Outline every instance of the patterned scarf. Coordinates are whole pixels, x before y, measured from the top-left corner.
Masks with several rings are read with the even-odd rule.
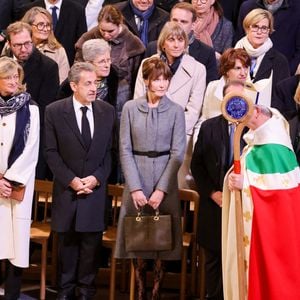
[[[9,169],[14,162],[22,153],[25,147],[26,142],[29,134],[30,124],[30,118],[29,103],[31,98],[30,94],[25,92],[14,96],[5,102],[0,96],[0,116],[6,116],[15,112],[16,112],[16,127],[14,136],[13,143],[9,156],[8,161],[8,167]]]
[[[139,10],[133,5],[132,0],[130,0],[129,3],[134,14],[141,19],[142,23],[140,29],[139,27],[140,38],[145,46],[147,46],[148,42],[148,35],[149,19],[153,13],[155,6],[154,4],[145,11],[141,11]]]
[[[108,95],[108,91],[107,78],[102,79],[104,80],[99,81],[96,93],[96,100],[102,100],[107,102],[108,101],[107,97]]]
[[[167,63],[173,75],[175,74],[181,62],[183,55],[183,54],[176,58],[175,59],[173,64],[169,64],[166,56],[164,53],[161,53],[160,58],[166,63]]]

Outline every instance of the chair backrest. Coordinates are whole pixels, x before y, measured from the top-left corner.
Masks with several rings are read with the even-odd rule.
[[[46,223],[48,218],[48,208],[52,201],[52,197],[53,183],[52,181],[40,180],[36,179],[35,181],[34,192],[34,206],[33,217],[33,221],[41,221],[42,223]]]
[[[195,238],[198,224],[198,217],[199,203],[200,199],[199,195],[196,191],[187,189],[179,189],[179,198],[181,202],[182,206],[182,227],[183,233],[185,232],[189,232],[193,234],[193,238]],[[192,225],[191,222],[191,215],[193,219]]]
[[[108,184],[108,196],[111,197],[112,205],[112,226],[117,226],[119,209],[120,209],[122,197],[124,189],[124,186],[119,184]]]

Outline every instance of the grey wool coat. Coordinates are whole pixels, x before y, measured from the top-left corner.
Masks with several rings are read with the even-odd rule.
[[[118,258],[134,258],[139,257],[147,259],[152,259],[175,260],[180,259],[182,243],[181,218],[180,204],[178,198],[178,193],[177,172],[183,160],[186,145],[185,122],[184,113],[181,107],[164,96],[160,101],[156,108],[149,108],[146,98],[140,98],[129,101],[124,105],[121,118],[120,139],[120,156],[122,168],[125,178],[125,186],[119,218],[115,256]],[[150,252],[125,252],[124,216],[129,215],[136,215],[137,212],[134,206],[130,192],[137,190],[142,190],[148,199],[156,188],[165,192],[165,196],[159,207],[160,214],[172,214],[173,248],[171,251]],[[160,152],[170,150],[170,154],[154,158],[150,158],[146,156],[134,155],[132,150],[139,151],[156,151]]]

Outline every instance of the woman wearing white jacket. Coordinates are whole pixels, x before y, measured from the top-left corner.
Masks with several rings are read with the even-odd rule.
[[[30,94],[25,92],[25,88],[22,84],[23,78],[23,71],[20,65],[11,58],[3,57],[0,60],[0,118],[1,122],[0,131],[0,246],[0,260],[6,260],[6,264],[5,299],[14,300],[18,299],[20,294],[22,268],[28,267],[29,263],[29,247],[32,203],[34,186],[35,173],[35,169],[38,157],[39,141],[39,110],[37,106],[32,103]],[[25,193],[22,201],[17,201],[12,198],[12,189],[18,185],[25,185]]]

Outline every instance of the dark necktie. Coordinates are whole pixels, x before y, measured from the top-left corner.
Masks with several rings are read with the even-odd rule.
[[[257,59],[256,57],[252,57],[251,59],[250,72],[250,76],[252,80],[254,77],[254,69],[256,65]]]
[[[53,31],[55,30],[58,19],[57,15],[57,11],[58,7],[54,6],[51,7],[52,13],[52,19],[53,27]]]
[[[84,143],[86,147],[86,149],[89,149],[91,142],[91,132],[89,122],[87,118],[86,113],[88,108],[86,106],[79,108],[82,110],[82,114],[81,131],[82,137],[84,141]]]

